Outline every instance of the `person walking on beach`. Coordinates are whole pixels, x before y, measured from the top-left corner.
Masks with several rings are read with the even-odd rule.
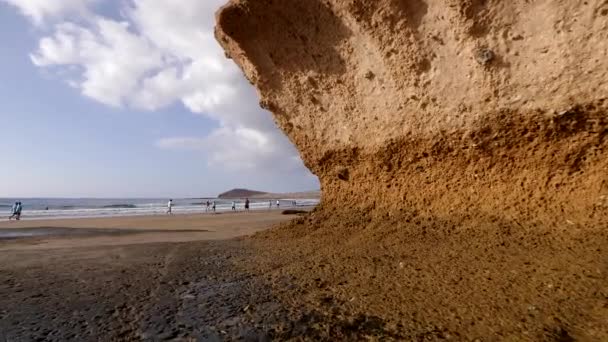
[[[250,202],[248,198],[246,198],[245,205],[245,211],[249,211]]]
[[[277,199],[276,204],[277,209],[280,208],[280,200],[278,200]]]
[[[20,220],[22,209],[22,203],[20,202],[19,201],[16,209],[16,220]]]
[[[12,208],[12,214],[9,218],[9,221],[13,219],[11,218],[15,218],[16,220],[20,220],[21,213],[22,209],[22,203],[18,201],[18,202],[15,203]]]
[[[215,214],[216,210],[216,203],[214,200],[212,206],[212,210]]]
[[[172,212],[172,208],[173,204],[172,199],[170,199],[167,205],[167,214],[171,215],[173,214]]]
[[[206,212],[208,212],[210,208],[210,202],[208,199],[206,202]]]
[[[272,200],[269,200],[269,210],[273,209],[272,208]]]
[[[11,209],[11,216],[8,217],[9,221],[16,217],[17,215],[17,208],[19,203],[18,201],[14,203]]]
[[[232,211],[236,211],[236,203],[234,200],[232,203]]]

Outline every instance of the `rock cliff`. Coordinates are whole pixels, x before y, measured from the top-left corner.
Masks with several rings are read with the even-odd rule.
[[[529,226],[596,225],[607,222],[608,192],[608,115],[608,1],[549,0],[374,0],[233,0],[217,13],[216,38],[260,93],[260,105],[272,112],[278,124],[299,150],[306,165],[321,179],[324,208],[358,208],[377,218],[412,212],[427,216],[466,220],[481,217]]]
[[[608,213],[608,0],[233,0],[217,14],[216,38],[259,91],[262,106],[273,113],[276,121],[299,150],[306,165],[319,177],[322,187],[322,206],[312,214],[259,236],[258,264],[277,279],[288,279],[301,290],[277,286],[274,291],[290,302],[297,297],[335,318],[335,307],[350,313],[382,319],[372,336],[397,340],[536,340],[541,341],[608,340],[608,284]],[[342,331],[332,331],[329,324],[329,340],[346,340]],[[367,320],[355,319],[353,326],[365,329]]]

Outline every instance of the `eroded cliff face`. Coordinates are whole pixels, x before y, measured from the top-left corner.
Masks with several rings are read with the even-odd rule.
[[[405,212],[464,220],[481,216],[527,226],[542,225],[600,225],[608,222],[608,115],[608,2],[601,0],[510,0],[233,0],[218,12],[216,35],[229,56],[241,67],[249,80],[259,91],[262,106],[272,112],[277,122],[299,150],[306,165],[321,179],[324,209],[348,208],[365,210],[373,217],[391,217]]]

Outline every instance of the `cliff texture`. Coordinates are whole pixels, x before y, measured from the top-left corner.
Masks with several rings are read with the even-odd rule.
[[[262,106],[273,113],[277,123],[298,148],[306,165],[319,177],[322,187],[322,204],[312,215],[260,236],[259,265],[300,290],[276,289],[288,302],[299,297],[335,318],[335,308],[381,319],[386,330],[371,329],[373,337],[406,340],[454,338],[458,340],[608,340],[608,145],[608,0],[233,0],[218,12],[216,37],[259,92]],[[349,336],[330,327],[326,330],[331,341]],[[352,326],[369,327],[367,319]]]
[[[261,105],[274,113],[276,121],[300,151],[305,163],[321,180],[325,206],[369,208],[382,215],[413,208],[435,215],[493,215],[510,220],[548,224],[585,224],[606,222],[608,183],[606,151],[608,75],[608,5],[605,1],[389,0],[306,0],[235,0],[218,13],[216,37],[260,92]]]

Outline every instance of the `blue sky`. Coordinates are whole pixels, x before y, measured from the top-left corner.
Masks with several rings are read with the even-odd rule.
[[[259,109],[255,94],[231,62],[219,58],[220,49],[206,35],[204,43],[192,47],[174,38],[189,34],[200,36],[212,32],[212,19],[199,21],[192,17],[191,26],[176,22],[175,36],[167,35],[172,23],[162,16],[171,0],[112,1],[113,6],[91,0],[62,0],[65,8],[48,8],[49,4],[38,0],[0,0],[0,76],[0,118],[3,125],[0,141],[5,159],[0,165],[0,197],[192,197],[213,195],[233,187],[245,187],[270,191],[298,191],[318,188],[318,181],[303,166],[295,150],[273,123],[270,114]],[[193,0],[184,2],[181,10],[196,13],[210,19],[216,7]]]

